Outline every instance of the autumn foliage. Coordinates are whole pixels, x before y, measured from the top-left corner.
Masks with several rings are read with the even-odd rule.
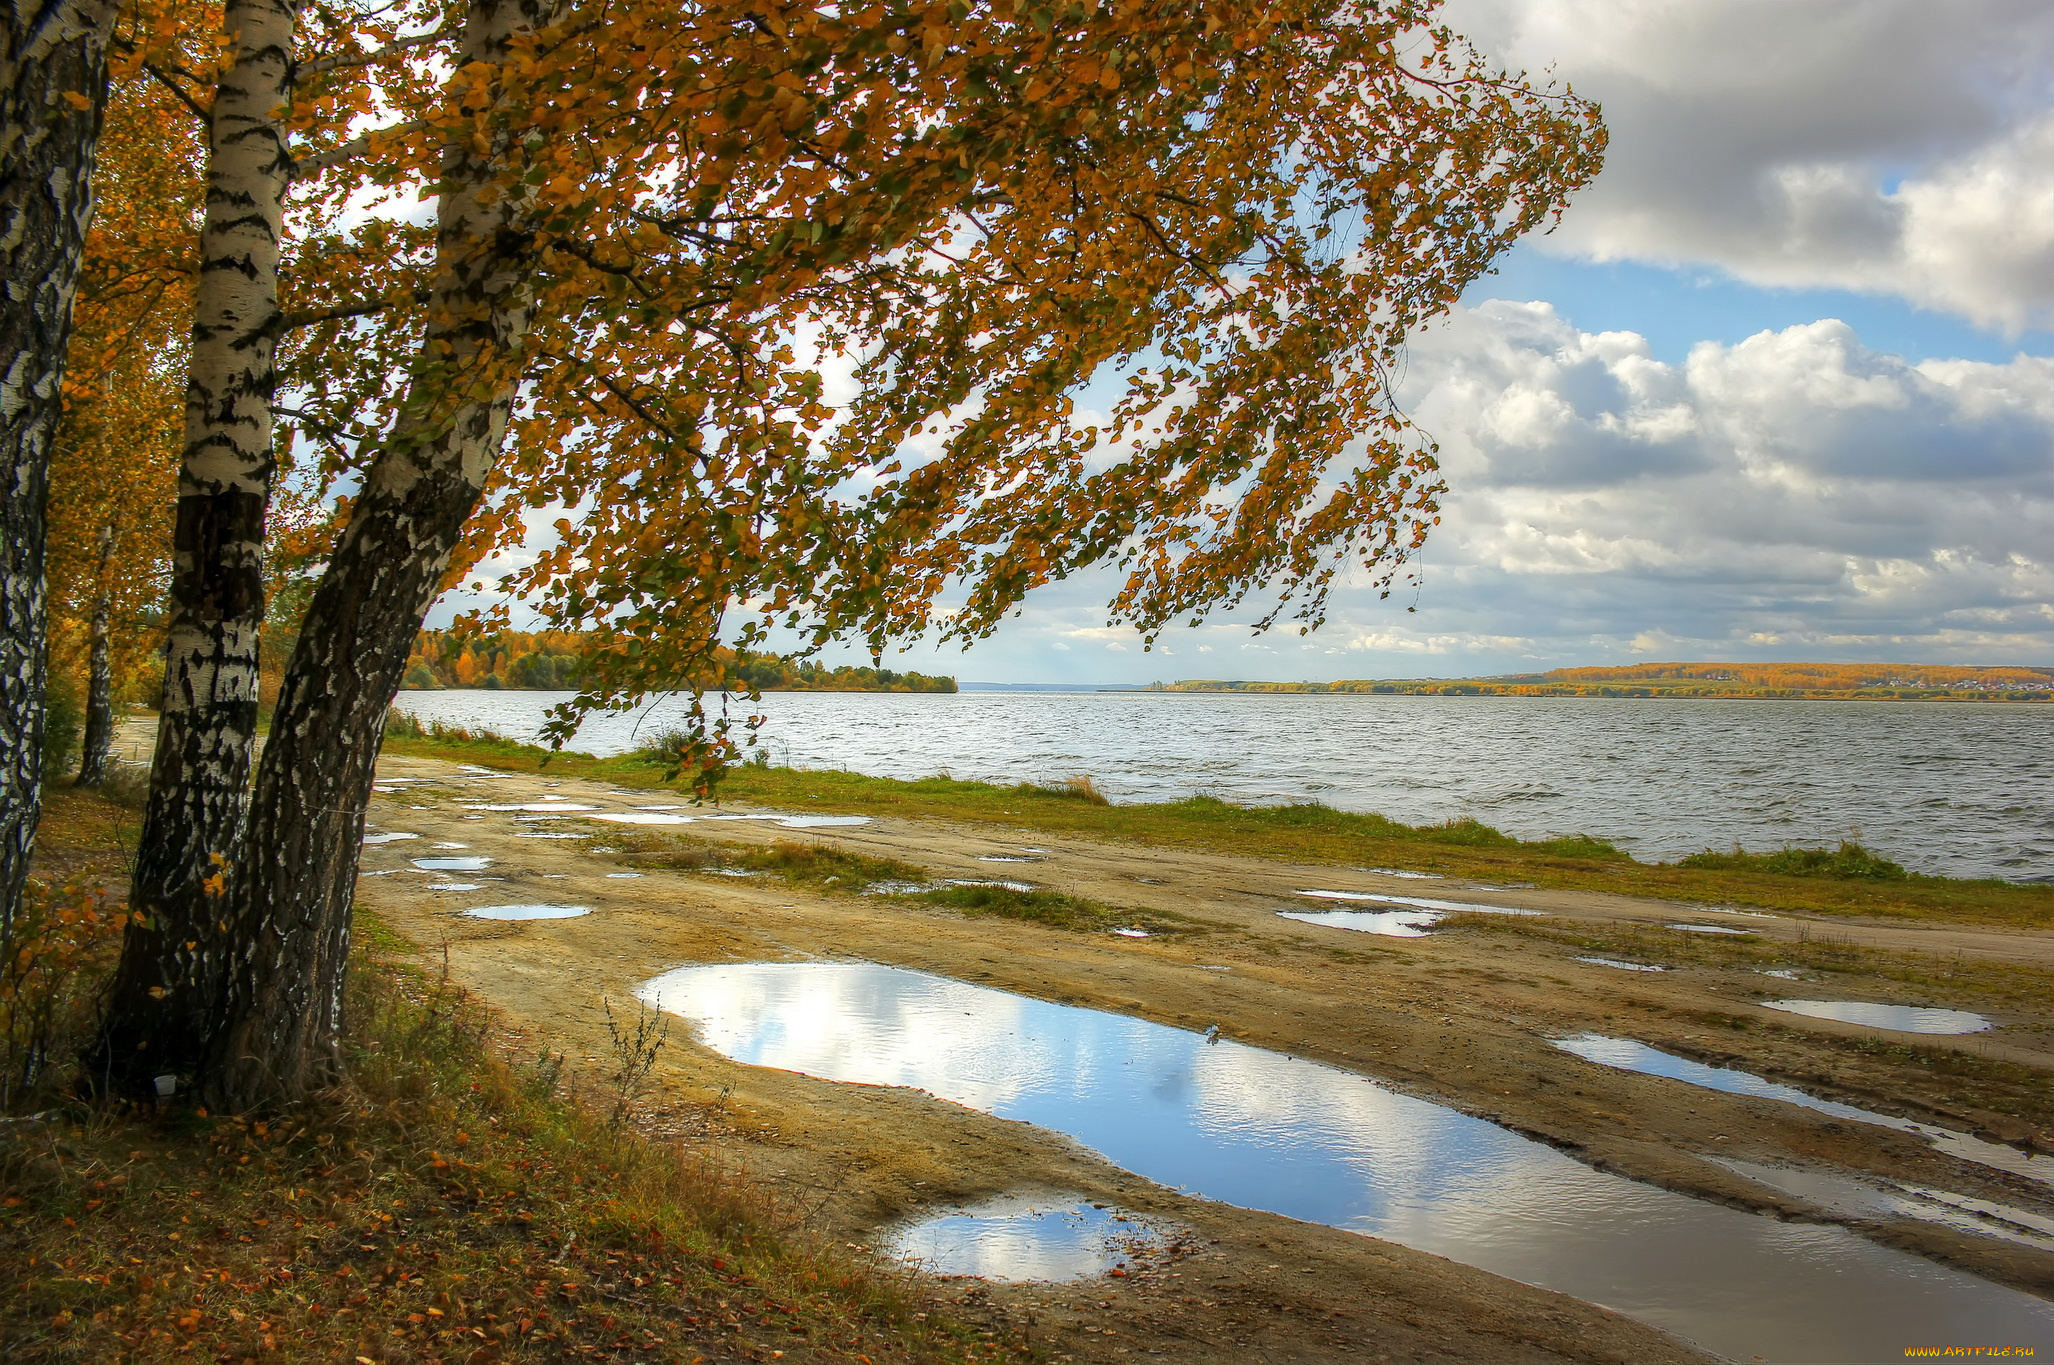
[[[422,631],[409,658],[404,685],[408,689],[456,688],[574,690],[584,682],[586,638],[575,632],[525,632],[508,630],[484,636],[442,631]],[[678,688],[730,692],[805,691],[954,692],[953,678],[859,666],[828,667],[814,661],[746,651],[724,650],[715,662],[720,671],[677,681]]]

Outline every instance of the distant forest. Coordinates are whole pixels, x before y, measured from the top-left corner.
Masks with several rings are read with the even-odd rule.
[[[485,636],[426,630],[418,634],[402,685],[409,690],[456,688],[566,690],[582,687],[583,637],[573,632],[506,632]],[[955,678],[858,666],[827,667],[819,663],[745,651],[729,657],[724,678],[709,681],[708,690],[756,691],[855,691],[921,693],[955,693]]]
[[[1412,695],[1467,695],[1946,700],[1963,701],[2054,701],[2054,668],[1957,666],[1912,664],[1726,663],[1654,663],[1637,665],[1556,669],[1548,672],[1461,679],[1370,680],[1305,683],[1196,680],[1154,685],[1150,690],[1191,692],[1360,693]]]

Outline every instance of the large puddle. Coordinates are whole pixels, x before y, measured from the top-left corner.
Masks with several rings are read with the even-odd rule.
[[[1863,1239],[1840,1227],[1779,1223],[1602,1173],[1487,1122],[1387,1089],[1353,1073],[1120,1015],[1055,1004],[902,969],[859,963],[760,963],[683,967],[645,984],[639,995],[662,1009],[699,1021],[702,1041],[735,1060],[848,1082],[918,1087],[946,1100],[1069,1135],[1126,1169],[1199,1196],[1373,1235],[1602,1304],[1742,1361],[1845,1363],[1901,1358],[1906,1345],[1995,1340],[2054,1348],[2054,1305]]]
[[[1818,1098],[1798,1089],[1739,1070],[1717,1067],[1669,1054],[1636,1041],[1589,1034],[1556,1041],[1555,1046],[1594,1063],[1680,1081],[1721,1092],[1782,1101],[1838,1118],[1862,1122],[1924,1137],[1937,1149],[1962,1159],[2054,1185],[2054,1160],[1942,1127],[1872,1112],[1839,1102]]]
[[[1904,1032],[1935,1035],[1960,1035],[1988,1030],[1993,1026],[1990,1020],[1977,1013],[1950,1009],[1917,1007],[1864,1002],[1799,1000],[1761,1001],[1765,1008],[1811,1017]]]

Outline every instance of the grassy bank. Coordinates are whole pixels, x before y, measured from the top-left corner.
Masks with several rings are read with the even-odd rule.
[[[465,1361],[586,1359],[628,1361],[992,1361],[1015,1348],[955,1324],[926,1301],[923,1285],[812,1234],[760,1187],[698,1150],[637,1135],[633,1101],[651,1057],[651,1037],[624,1026],[610,1063],[579,1073],[497,1031],[491,1017],[417,965],[412,945],[361,919],[346,1008],[352,1084],[275,1123],[95,1105],[72,1099],[60,1064],[0,1127],[0,1338],[8,1361],[221,1360]],[[104,837],[116,817],[85,793],[55,801],[45,857],[105,865],[122,851]],[[53,1058],[75,1052],[83,1010],[61,1019]],[[81,957],[86,984],[106,966],[106,932]]]
[[[1641,863],[1603,841],[1580,837],[1524,842],[1473,820],[1418,826],[1316,804],[1256,808],[1202,796],[1169,803],[1107,806],[1086,786],[1002,786],[939,776],[906,782],[850,772],[741,766],[720,788],[721,799],[797,810],[974,822],[1023,831],[1345,866],[1387,867],[1535,886],[1807,912],[2023,928],[2054,928],[2054,887],[1910,875],[1858,848],[1755,854],[1708,851],[1675,864]],[[663,767],[632,755],[602,758],[549,751],[493,737],[464,736],[390,736],[387,751],[533,771],[652,787],[665,786]]]

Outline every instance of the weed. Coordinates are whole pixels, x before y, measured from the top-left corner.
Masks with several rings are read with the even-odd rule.
[[[1748,854],[1737,843],[1729,853],[1706,850],[1682,858],[1679,866],[1716,870],[1760,872],[1780,875],[1902,881],[1909,876],[1904,868],[1851,841],[1842,841],[1836,849],[1787,847],[1769,854]]]
[[[1110,806],[1110,800],[1097,789],[1090,775],[1075,774],[1056,784],[1019,783],[1010,789],[1015,794],[1030,798],[1048,798],[1080,802],[1087,805]],[[943,773],[942,780],[950,780]]]
[[[608,1080],[615,1099],[609,1123],[617,1129],[629,1119],[634,1104],[647,1088],[650,1074],[668,1038],[669,1018],[660,1011],[652,1009],[644,1002],[638,1001],[636,1019],[630,1024],[624,1024],[614,1016],[609,999],[602,1002],[616,1064]]]

